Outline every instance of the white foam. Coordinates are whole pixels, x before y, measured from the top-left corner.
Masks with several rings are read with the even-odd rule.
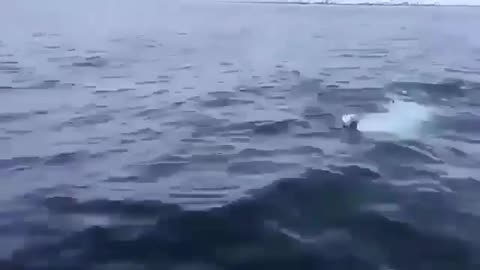
[[[375,132],[388,133],[404,138],[408,138],[417,137],[421,135],[422,128],[424,124],[433,118],[434,113],[433,109],[416,103],[398,100],[393,103],[390,103],[387,107],[387,112],[383,113],[373,113],[364,115],[359,122],[358,126],[358,130],[364,132]]]

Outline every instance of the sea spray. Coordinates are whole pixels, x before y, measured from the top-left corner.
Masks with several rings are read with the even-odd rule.
[[[386,110],[388,112],[367,114],[363,116],[358,125],[358,130],[362,132],[371,132],[388,133],[405,139],[418,137],[422,135],[426,123],[432,120],[434,113],[433,109],[417,103],[399,100],[395,100],[388,104]]]

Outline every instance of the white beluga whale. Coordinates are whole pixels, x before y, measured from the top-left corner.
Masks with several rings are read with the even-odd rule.
[[[358,126],[358,123],[360,119],[358,115],[356,114],[346,114],[342,116],[342,123],[344,128],[349,128],[354,129],[356,130]]]

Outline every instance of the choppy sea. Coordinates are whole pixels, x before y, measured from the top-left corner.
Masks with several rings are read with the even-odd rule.
[[[0,18],[0,270],[218,270],[222,269],[421,270],[480,270],[480,76],[480,8],[275,5],[220,3],[201,1],[103,1],[18,0],[1,3]],[[357,131],[343,129],[340,120],[345,113],[358,113],[362,118]]]

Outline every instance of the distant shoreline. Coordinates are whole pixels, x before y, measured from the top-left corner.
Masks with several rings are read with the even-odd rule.
[[[328,6],[371,6],[394,7],[480,7],[480,5],[452,4],[445,5],[437,4],[417,4],[413,3],[409,4],[402,3],[394,4],[396,3],[389,4],[391,3],[366,3],[368,2],[362,3],[337,3],[315,2],[313,3],[297,1],[293,2],[277,1],[244,1],[238,0],[240,1],[223,1],[224,3],[247,4],[261,4],[284,5],[305,5]]]

